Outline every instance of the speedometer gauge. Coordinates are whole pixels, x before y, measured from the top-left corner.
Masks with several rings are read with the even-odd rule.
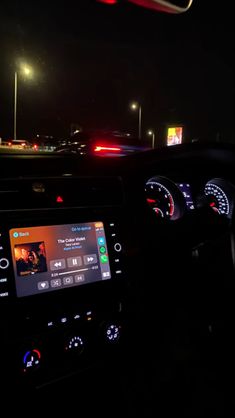
[[[232,213],[234,204],[234,198],[235,194],[234,190],[234,186],[228,182],[222,179],[211,179],[205,186],[204,192],[207,197],[208,203],[212,210],[213,210],[219,214],[224,215],[230,217]]]
[[[157,176],[148,180],[145,186],[146,198],[147,202],[152,209],[155,213],[157,217],[166,219],[173,220],[180,218],[184,212],[185,208],[185,203],[182,194],[176,184],[164,177]]]

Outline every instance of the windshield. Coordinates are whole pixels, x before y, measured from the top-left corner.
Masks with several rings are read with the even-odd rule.
[[[233,142],[234,84],[233,52],[234,48],[233,2],[227,2],[226,8],[210,2],[195,1],[187,14],[177,15],[160,13],[123,1],[115,5],[86,0],[77,2],[63,1],[55,3],[21,0],[1,1],[0,30],[0,152],[72,152],[81,155],[108,150],[108,154],[123,155],[174,144],[203,141]],[[105,147],[97,152],[97,147]]]

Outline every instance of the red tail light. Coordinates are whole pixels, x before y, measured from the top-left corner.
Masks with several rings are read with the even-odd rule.
[[[117,3],[119,1],[117,0],[96,0],[99,2],[112,5]]]
[[[97,145],[96,147],[95,145],[94,152],[120,152],[121,150],[121,148],[117,147],[113,147],[101,146]]]

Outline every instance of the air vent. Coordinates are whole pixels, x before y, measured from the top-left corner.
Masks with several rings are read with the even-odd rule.
[[[100,177],[54,177],[50,178],[34,178],[6,179],[0,181],[0,211],[7,210],[18,210],[46,208],[67,207],[87,207],[118,206],[123,203],[123,191],[121,179],[117,177],[110,177],[106,178]]]

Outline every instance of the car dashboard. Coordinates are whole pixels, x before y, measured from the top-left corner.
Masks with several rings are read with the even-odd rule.
[[[201,381],[203,373],[214,375],[215,356],[224,355],[224,344],[230,345],[228,332],[234,312],[231,302],[234,289],[234,269],[233,218],[235,195],[234,148],[229,146],[189,144],[114,159],[78,158],[72,155],[0,155],[0,319],[2,370],[2,384],[24,390],[46,393],[58,386],[62,390],[80,390],[85,394],[84,383],[103,373],[110,385],[119,386],[125,375],[126,383],[121,396],[127,402],[132,399],[131,409],[136,406],[145,413],[146,397],[168,384],[173,394],[177,379],[183,384],[176,369],[181,368],[184,384]],[[144,384],[143,370],[157,374],[157,382],[147,389]],[[221,391],[219,382],[224,372],[224,366],[218,360],[216,377],[213,381]],[[144,401],[140,408],[137,384],[137,380],[142,388]]]

